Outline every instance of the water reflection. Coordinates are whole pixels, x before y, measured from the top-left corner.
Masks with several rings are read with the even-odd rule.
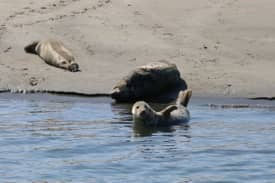
[[[114,112],[115,118],[113,118],[117,121],[126,122],[132,121],[132,117],[131,110],[132,104],[127,104],[117,103],[113,102],[112,104],[111,102],[111,109],[113,114]]]
[[[151,136],[155,133],[161,132],[166,133],[170,133],[176,130],[172,127],[166,126],[162,127],[152,126],[146,126],[141,123],[137,122],[133,122],[133,130],[135,137],[142,137]]]

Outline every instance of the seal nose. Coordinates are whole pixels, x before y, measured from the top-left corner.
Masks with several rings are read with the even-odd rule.
[[[146,111],[141,111],[140,114],[140,116],[144,117],[146,115]]]
[[[67,68],[72,72],[76,72],[79,71],[79,65],[76,63],[74,63],[72,64]]]

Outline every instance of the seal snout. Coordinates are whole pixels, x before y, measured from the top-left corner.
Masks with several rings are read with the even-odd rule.
[[[144,110],[142,111],[140,111],[140,116],[142,117],[146,116],[146,111]]]
[[[113,98],[119,96],[119,92],[120,92],[119,88],[114,88],[111,92],[111,97]]]
[[[140,110],[138,116],[143,119],[147,119],[151,117],[150,116],[149,112],[145,111],[147,110],[142,110],[141,112]]]
[[[79,71],[79,65],[76,63],[71,64],[68,68],[68,70],[72,72],[76,72]]]

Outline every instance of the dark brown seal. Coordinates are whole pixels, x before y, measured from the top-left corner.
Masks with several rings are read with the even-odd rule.
[[[187,87],[184,81],[181,79],[180,74],[175,64],[172,64],[166,61],[160,61],[152,63],[139,67],[120,80],[113,88],[111,94],[112,98],[119,102],[130,102],[140,100],[147,100],[154,97],[159,96],[163,94],[171,91],[175,91],[175,88],[179,88],[183,90]],[[183,88],[179,87],[183,86]],[[184,83],[184,85],[181,84]]]

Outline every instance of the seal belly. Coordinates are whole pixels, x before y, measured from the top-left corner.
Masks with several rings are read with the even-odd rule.
[[[43,41],[41,42],[37,45],[36,50],[37,54],[47,63],[51,65],[56,65],[56,60],[59,58],[55,58],[58,56],[52,48],[50,43],[47,41]]]
[[[53,49],[56,53],[57,54],[61,57],[66,60],[70,63],[70,62],[74,61],[74,58],[70,51],[63,46],[64,45],[57,41],[52,41],[50,45],[51,45],[52,51]]]

